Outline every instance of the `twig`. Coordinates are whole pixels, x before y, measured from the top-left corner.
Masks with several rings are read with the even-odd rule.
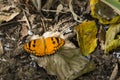
[[[76,14],[75,13],[72,6],[72,0],[70,0],[69,3],[69,8],[71,13],[72,13],[74,20],[76,20],[78,22],[83,22],[81,20],[77,20],[79,19],[77,18],[82,19]]]
[[[28,29],[31,30],[31,26],[30,22],[29,22],[25,12],[25,10],[23,10],[23,15],[24,13],[25,20],[28,26]]]
[[[41,0],[37,0],[38,5],[37,10],[40,11],[41,11]],[[34,1],[35,1],[36,0],[34,0]]]
[[[5,23],[0,24],[0,28],[1,27],[12,24],[23,22],[24,22],[26,21],[22,21],[18,20],[20,21],[12,21]]]
[[[50,10],[42,9],[42,11],[51,12],[55,12],[56,14],[57,10]],[[65,13],[67,12],[59,11],[59,13]],[[69,11],[68,10],[68,12],[69,12]]]
[[[115,80],[116,77],[118,72],[118,64],[116,63],[111,75],[109,80]]]

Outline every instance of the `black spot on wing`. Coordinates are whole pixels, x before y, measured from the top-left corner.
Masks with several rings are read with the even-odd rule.
[[[36,45],[36,40],[34,40],[33,43],[33,45],[31,46],[35,47],[36,46],[35,43]]]
[[[54,38],[52,37],[51,36],[52,43],[55,44]]]
[[[59,38],[55,37],[56,40],[59,45],[60,40],[59,42]]]
[[[31,40],[28,44],[29,49],[31,46]]]
[[[52,36],[51,38],[52,42],[54,40]]]

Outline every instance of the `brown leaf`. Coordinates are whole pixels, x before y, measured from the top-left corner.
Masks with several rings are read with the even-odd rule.
[[[23,37],[25,37],[28,33],[28,31],[27,26],[23,25],[21,31],[20,30],[21,35],[21,39],[23,39]]]

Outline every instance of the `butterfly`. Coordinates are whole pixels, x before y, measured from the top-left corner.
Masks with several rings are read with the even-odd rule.
[[[41,56],[54,54],[59,48],[63,46],[65,42],[64,39],[56,37],[51,37],[43,38],[43,37],[39,39],[31,40],[31,41],[24,44],[24,50],[29,53],[31,53],[37,56]]]

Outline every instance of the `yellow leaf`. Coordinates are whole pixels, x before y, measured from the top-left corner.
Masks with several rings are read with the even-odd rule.
[[[119,33],[120,31],[120,24],[112,24],[114,25],[110,25],[110,27],[106,33],[105,47],[105,52],[104,50],[105,54],[106,54],[113,49],[118,48],[116,47],[120,46],[119,42],[120,44],[119,40],[120,41],[118,36],[117,35],[117,33]],[[116,36],[117,36],[117,40],[116,38],[115,40]]]
[[[84,22],[76,26],[75,29],[77,34],[78,42],[80,49],[81,53],[85,56],[87,56],[94,51],[97,45],[97,37],[96,39],[97,30],[96,23],[93,21],[87,21],[89,22]]]
[[[120,16],[115,13],[113,9],[104,3],[99,0],[90,0],[91,14],[93,17],[98,19],[100,23],[105,24],[109,24],[116,23],[120,22]]]
[[[120,39],[116,39],[114,40],[113,40],[108,44],[106,48],[105,53],[107,53],[112,50],[118,48],[116,47],[120,46]]]

